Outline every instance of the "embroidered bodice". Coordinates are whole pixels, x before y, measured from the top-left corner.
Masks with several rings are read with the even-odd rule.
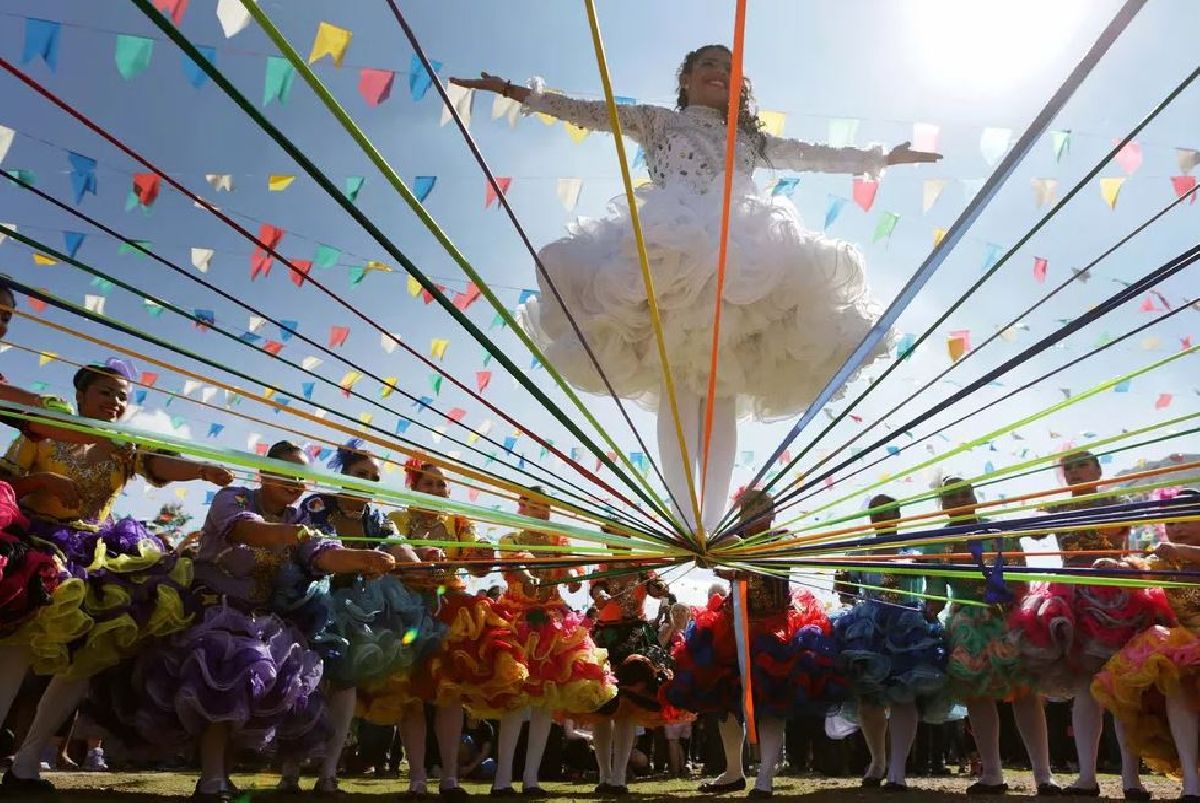
[[[341,508],[337,494],[314,494],[301,502],[301,508],[308,524],[351,548],[380,548],[387,540],[396,538],[397,534],[394,524],[376,507],[366,503],[358,515],[349,514]],[[331,578],[331,587],[335,589],[349,587],[354,581],[353,575],[339,575]]]
[[[648,583],[658,578],[654,571],[644,571],[610,576],[593,580],[591,584],[591,589],[603,589],[610,599],[596,612],[599,621],[608,623],[626,620],[637,620],[645,618],[645,601],[648,594]],[[628,563],[600,564],[600,571],[631,568]]]
[[[1060,550],[1064,552],[1119,550],[1124,546],[1124,539],[1127,529],[1120,528],[1103,530],[1089,529],[1077,529],[1058,531],[1056,535]],[[1071,499],[1055,503],[1047,507],[1048,513],[1062,513],[1121,504],[1128,500],[1117,497],[1106,497],[1089,499]],[[1115,558],[1119,556],[1103,556],[1088,555],[1075,558],[1066,555],[1062,558],[1064,566],[1090,566],[1094,561],[1103,557]]]
[[[881,600],[893,603],[911,603],[916,599],[915,594],[920,594],[924,587],[924,578],[919,575],[899,574],[887,572],[855,570],[846,573],[846,578],[852,585],[849,592],[861,600]],[[902,549],[894,557],[892,563],[910,563],[922,552],[914,549]]]
[[[389,513],[387,517],[394,526],[399,536],[415,540],[438,540],[455,541],[457,545],[441,546],[448,561],[468,559],[477,553],[491,555],[490,548],[474,550],[468,545],[479,544],[480,540],[468,520],[459,516],[443,513],[429,519],[413,514],[410,508]],[[412,581],[414,586],[426,586],[437,587],[444,584],[447,593],[466,593],[466,584],[456,571],[446,575],[432,571],[428,578],[417,574]],[[431,537],[432,532],[439,529],[440,524],[446,535],[438,532],[436,537]]]
[[[1164,587],[1165,596],[1180,625],[1195,633],[1200,633],[1200,586],[1191,585],[1184,587]],[[1150,556],[1146,561],[1147,568],[1151,570],[1196,571],[1196,564],[1183,561],[1163,559],[1157,556]],[[1189,582],[1193,578],[1182,578]]]
[[[642,145],[651,182],[661,187],[682,184],[697,192],[706,192],[723,172],[726,137],[726,127],[722,112],[706,106],[690,106],[680,111],[652,105],[633,104],[617,106],[622,133]],[[849,147],[838,148],[763,134],[763,155],[744,133],[738,133],[736,171],[747,180],[756,168],[790,169],[795,171],[878,175],[886,165],[882,148],[860,149]],[[545,114],[587,129],[611,131],[607,105],[602,101],[579,100],[537,88],[528,97],[524,105],[528,111]]]
[[[505,576],[508,587],[504,595],[510,602],[523,606],[565,606],[561,593],[561,583],[555,582],[530,586],[523,582],[519,574],[506,572]],[[522,546],[548,546],[567,547],[567,539],[557,534],[531,530],[523,530],[503,536],[500,541],[501,545]],[[541,567],[531,564],[527,569],[537,580],[562,581],[574,573],[566,567]],[[554,557],[555,552],[539,551],[524,553],[504,550],[501,557],[509,559],[519,556],[542,558]]]

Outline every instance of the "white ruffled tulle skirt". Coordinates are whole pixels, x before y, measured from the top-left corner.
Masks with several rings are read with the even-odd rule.
[[[870,296],[862,255],[854,246],[805,229],[794,206],[785,197],[759,197],[747,181],[734,195],[721,320],[717,397],[737,396],[739,413],[766,421],[799,415],[850,355],[881,314]],[[657,410],[663,379],[627,204],[622,196],[611,203],[609,217],[572,222],[567,236],[542,248],[540,257],[618,395]],[[683,186],[652,187],[639,191],[639,211],[673,379],[677,386],[704,398],[710,372],[722,195],[715,190],[700,194]],[[586,392],[607,394],[603,381],[577,338],[564,311],[539,273],[540,296],[521,306],[519,322],[568,382]],[[889,332],[863,365],[888,352],[893,338]]]

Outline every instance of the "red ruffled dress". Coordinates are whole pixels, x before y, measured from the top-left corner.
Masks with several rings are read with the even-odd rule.
[[[18,507],[12,486],[0,481],[0,637],[11,635],[50,602],[64,575],[62,564],[49,544],[32,539],[24,533],[29,523]]]

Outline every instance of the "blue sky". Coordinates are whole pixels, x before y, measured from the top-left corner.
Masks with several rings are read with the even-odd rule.
[[[856,118],[858,144],[903,142],[917,122],[938,124],[945,160],[937,166],[891,170],[868,213],[849,202],[827,232],[863,248],[876,297],[888,302],[929,252],[934,228],[949,226],[990,168],[979,148],[984,128],[1022,130],[1106,23],[1117,2],[804,2],[759,0],[749,6],[746,64],[762,109],[786,112],[785,135],[822,142],[835,119]],[[442,365],[470,386],[483,366],[481,349],[440,310],[409,297],[404,273],[372,273],[356,288],[348,281],[350,267],[389,257],[210,82],[196,90],[185,81],[179,52],[131,4],[114,0],[9,0],[0,14],[0,55],[20,63],[26,15],[62,22],[57,72],[39,61],[23,66],[33,77],[252,230],[267,222],[286,230],[280,251],[292,259],[312,259],[318,242],[341,249],[341,264],[314,274],[359,310],[427,355],[433,338],[450,340]],[[341,70],[325,59],[314,68],[402,176],[437,175],[427,208],[511,309],[534,280],[532,263],[502,212],[484,209],[484,180],[452,125],[441,127],[436,93],[414,103],[406,80],[411,50],[384,3],[293,0],[262,5],[304,54],[321,20],[354,32]],[[382,350],[378,333],[308,285],[297,289],[282,266],[251,283],[249,243],[166,186],[148,215],[123,209],[135,164],[7,75],[0,77],[0,123],[19,132],[1,167],[35,171],[39,187],[71,203],[66,151],[97,158],[98,195],[85,197],[79,208],[190,270],[190,248],[215,250],[207,279],[323,343],[333,325],[352,326],[341,354],[419,395],[432,395],[427,370],[410,357]],[[1191,46],[1200,11],[1190,0],[1157,0],[1149,3],[1051,127],[1072,132],[1069,150],[1057,161],[1048,136],[1037,147],[900,320],[899,332],[919,333],[977,277],[991,243],[1006,248],[1040,217],[1030,181],[1056,178],[1060,195],[1195,66]],[[1095,182],[933,335],[930,341],[855,412],[869,422],[947,364],[947,333],[968,328],[975,343],[1172,199],[1178,148],[1200,148],[1200,94],[1193,87],[1139,137],[1145,160],[1123,185],[1115,211],[1108,209]],[[537,74],[567,93],[596,98],[600,86],[581,3],[405,3],[411,24],[445,76],[490,71],[518,82]],[[471,129],[496,173],[514,179],[509,197],[535,245],[555,239],[575,215],[598,216],[621,188],[611,137],[595,133],[576,145],[562,128],[524,117],[515,128],[490,119],[491,98],[479,97]],[[1012,388],[1147,320],[1138,299],[916,430],[918,436],[999,396],[1004,402],[932,441],[938,453],[1128,370],[1169,355],[1200,328],[1194,310],[1018,395]],[[681,55],[702,43],[731,41],[731,2],[598,3],[615,90],[644,102],[670,103]],[[1196,357],[1190,356],[1134,381],[1126,393],[1107,393],[1020,430],[1022,435],[946,460],[947,471],[970,473],[1196,411]],[[265,111],[339,186],[348,175],[367,178],[357,203],[421,268],[456,292],[466,286],[460,272],[298,78],[286,104],[271,103]],[[1193,243],[1200,209],[1185,205],[1094,270],[1091,282],[1072,284],[1008,340],[999,340],[948,376],[966,382],[1090,306]],[[64,230],[88,233],[78,257],[187,308],[212,309],[218,322],[242,332],[250,316],[159,265],[118,252],[115,242],[18,188],[0,187],[0,219],[60,249]],[[150,317],[138,296],[113,289],[104,312],[298,392],[306,378],[272,360],[170,316]],[[255,102],[261,102],[266,56],[277,52],[255,25],[225,40],[214,12],[216,0],[191,0],[181,29],[195,44],[216,46],[218,66]],[[213,422],[225,426],[216,444],[244,449],[252,432],[270,442],[285,419],[248,400],[226,413],[150,392],[139,420],[169,427],[172,415],[186,419],[177,432],[203,439]],[[2,270],[78,301],[97,290],[70,266],[36,267],[27,248],[10,240],[0,246]],[[579,445],[494,363],[487,399],[566,449]],[[11,382],[66,392],[71,369],[13,348],[3,354],[3,371]],[[850,198],[850,177],[803,175],[792,198],[810,227],[820,228],[832,197]],[[17,320],[10,342],[86,362],[102,357],[93,346]],[[742,424],[737,486],[746,481],[791,424]],[[117,73],[113,57],[116,32],[157,39],[149,68],[128,82]],[[370,109],[355,90],[363,66],[398,71],[389,101]],[[490,418],[497,441],[513,430],[446,383],[436,401],[445,410],[461,406],[472,428]],[[918,446],[845,483],[847,494],[931,456]],[[1199,452],[1194,435],[1142,454],[1118,455],[1105,470],[1118,471],[1171,451]],[[587,400],[624,450],[638,449],[609,399]],[[131,486],[123,509],[144,516],[174,495]],[[956,388],[940,383],[890,419],[895,424],[921,412]],[[554,195],[558,178],[584,179],[577,209],[567,212]],[[320,387],[313,398],[356,417],[369,406]],[[1187,270],[1159,289],[1174,304],[1197,285]],[[511,332],[490,332],[522,368],[531,361]],[[943,194],[927,213],[922,210],[923,181],[945,179]],[[817,448],[833,450],[861,427],[847,420]],[[890,239],[870,242],[884,211],[901,218]],[[205,173],[232,173],[234,192],[214,194]],[[903,496],[927,488],[929,473],[887,487]],[[1010,495],[1052,483],[1048,474],[999,488]],[[495,315],[481,299],[467,313],[485,331]],[[654,447],[653,418],[630,407],[643,438]],[[269,174],[297,174],[285,192],[267,192]],[[327,358],[317,371],[337,382],[349,368]],[[315,352],[292,339],[281,353],[296,361]],[[181,391],[183,378],[161,370],[158,388]],[[134,341],[84,323],[80,329],[137,348]],[[1033,279],[1034,257],[1048,260],[1047,284]],[[536,462],[539,448],[523,436],[516,450]],[[204,489],[190,488],[185,502],[199,514]],[[303,423],[299,428],[338,442],[345,437]],[[390,431],[397,415],[376,410],[376,423]],[[395,395],[383,402],[407,415],[412,406]],[[364,378],[357,389],[375,398],[380,385]],[[76,325],[74,319],[49,310],[46,319]],[[206,374],[210,370],[164,354],[164,358]],[[760,187],[790,174],[761,173]],[[862,505],[857,495],[837,507],[848,512]],[[267,424],[244,422],[231,413],[260,416]],[[1167,409],[1154,409],[1164,392],[1173,396]],[[1127,176],[1115,163],[1100,175]],[[546,457],[550,472],[570,472]],[[550,389],[544,370],[530,375]],[[268,324],[258,335],[280,339]]]

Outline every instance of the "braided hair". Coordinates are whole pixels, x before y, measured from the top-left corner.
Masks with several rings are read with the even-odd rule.
[[[750,79],[743,75],[739,104],[737,123],[738,129],[747,136],[756,154],[763,163],[767,163],[766,152],[766,138],[762,130],[766,124],[758,117]],[[683,111],[689,104],[686,90],[683,85],[683,77],[690,73],[696,62],[705,51],[718,50],[732,54],[728,47],[720,44],[712,44],[699,47],[687,54],[677,72],[677,93],[676,108]],[[722,115],[727,114],[726,109],[721,108]]]

